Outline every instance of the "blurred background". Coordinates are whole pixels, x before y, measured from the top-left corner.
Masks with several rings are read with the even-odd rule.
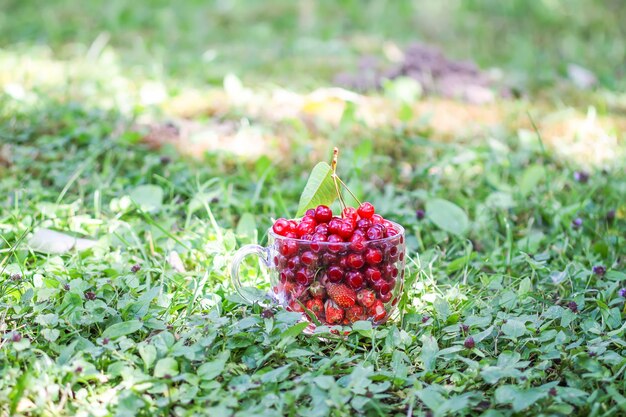
[[[196,155],[222,148],[240,153],[262,154],[279,144],[298,144],[292,121],[305,122],[307,129],[322,122],[337,123],[346,113],[346,102],[370,128],[399,121],[430,132],[433,138],[456,138],[481,135],[502,127],[514,132],[531,128],[527,115],[530,104],[547,142],[558,141],[576,149],[561,149],[568,158],[589,165],[606,163],[617,148],[616,132],[623,128],[626,103],[623,92],[626,48],[623,23],[626,11],[621,1],[562,0],[521,1],[470,0],[434,1],[253,1],[235,0],[170,2],[80,1],[32,1],[0,0],[0,89],[8,98],[26,103],[44,99],[78,100],[82,103],[156,121],[171,120],[167,126],[148,124],[146,140],[154,146],[174,142],[187,153]],[[181,122],[226,115],[236,123],[202,124]],[[580,134],[600,139],[601,152],[575,138]],[[290,139],[285,129],[263,123],[287,120]],[[333,136],[324,131],[311,136]],[[242,126],[239,122],[243,114],[248,121]],[[579,155],[592,152],[592,159]]]
[[[102,60],[101,72],[113,77],[120,72],[130,77],[141,77],[192,85],[220,84],[225,74],[233,72],[247,83],[278,83],[286,86],[304,88],[332,81],[336,72],[354,67],[356,61],[363,53],[393,60],[390,43],[400,48],[412,42],[424,42],[438,46],[453,58],[474,60],[482,68],[501,67],[523,88],[536,87],[556,82],[567,75],[567,66],[572,63],[586,68],[596,75],[601,86],[614,89],[623,87],[626,36],[623,25],[626,9],[622,1],[558,0],[522,1],[471,0],[431,1],[338,1],[310,0],[284,1],[274,0],[259,2],[242,0],[188,1],[178,4],[166,1],[127,2],[122,0],[82,2],[77,0],[55,1],[31,1],[1,0],[0,41],[3,73],[20,64],[20,60],[27,57],[55,62]],[[41,73],[52,70],[41,66]],[[9,75],[1,74],[5,82]]]

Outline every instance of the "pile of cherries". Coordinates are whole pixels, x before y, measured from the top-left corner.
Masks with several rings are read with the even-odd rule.
[[[279,274],[279,282],[274,291],[279,300],[291,310],[308,314],[310,319],[314,315],[321,323],[332,325],[340,324],[347,325],[359,320],[371,320],[376,323],[386,320],[391,310],[396,304],[402,289],[404,257],[405,253],[404,238],[397,226],[376,213],[373,204],[364,201],[358,208],[346,207],[340,217],[334,216],[331,209],[323,204],[308,210],[301,220],[289,220],[282,218],[275,221],[272,228],[275,235],[275,242],[272,246],[272,257]]]

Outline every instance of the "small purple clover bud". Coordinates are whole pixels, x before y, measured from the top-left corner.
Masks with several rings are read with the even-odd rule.
[[[13,281],[20,281],[22,278],[21,274],[17,273],[10,275],[10,279]]]
[[[608,223],[609,222],[613,222],[615,219],[616,215],[616,211],[612,209],[613,210],[609,210],[606,214],[605,217]]]
[[[571,225],[573,229],[579,229],[582,225],[583,224],[583,220],[579,217],[572,220]]]
[[[430,316],[426,315],[424,315],[421,320],[423,324],[424,323],[428,322],[429,319],[430,321]]]
[[[88,300],[94,300],[96,299],[96,295],[95,293],[91,291],[88,291],[84,293],[84,297]]]
[[[622,288],[618,291],[618,295],[621,297],[626,297],[626,288]]]
[[[468,349],[471,349],[475,347],[475,342],[473,338],[473,337],[469,336],[471,337],[467,337],[464,342],[464,347]]]
[[[549,392],[548,392],[550,396],[557,396],[557,391],[555,387],[551,387],[553,388],[550,388]]]
[[[567,305],[567,306],[573,313],[577,313],[578,312],[578,308],[577,304],[573,301],[570,301]]]
[[[416,216],[417,220],[423,220],[425,217],[425,211],[423,209],[420,209],[416,210]]]
[[[603,277],[606,273],[606,268],[602,265],[595,265],[592,270],[595,275]]]
[[[272,310],[270,309],[264,309],[261,313],[261,317],[265,319],[268,319],[274,317],[274,314]]]
[[[16,343],[21,341],[22,339],[22,335],[18,332],[13,332],[12,336],[11,337],[11,341]]]
[[[131,272],[133,273],[137,273],[141,268],[142,267],[138,264],[136,264],[131,267]]]
[[[590,174],[585,171],[575,171],[574,173],[574,177],[575,181],[579,182],[584,184],[588,182],[590,176],[588,175]]]

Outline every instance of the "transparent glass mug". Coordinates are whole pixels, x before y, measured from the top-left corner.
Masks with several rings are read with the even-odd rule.
[[[378,240],[366,241],[356,245],[350,242],[317,242],[281,236],[269,229],[267,247],[256,245],[247,245],[238,250],[234,257],[231,270],[231,278],[233,285],[241,297],[250,301],[242,290],[238,269],[243,259],[250,254],[256,254],[270,270],[271,296],[280,305],[291,311],[301,312],[306,320],[324,325],[349,325],[358,320],[369,320],[374,324],[384,323],[394,312],[403,290],[406,249],[404,228],[399,224],[390,222],[398,233]]]

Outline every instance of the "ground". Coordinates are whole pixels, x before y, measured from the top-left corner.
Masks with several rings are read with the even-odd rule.
[[[621,415],[626,414],[625,273],[624,236],[626,229],[625,121],[623,7],[619,1],[452,1],[441,4],[388,1],[188,2],[172,6],[167,2],[0,1],[0,336],[0,416],[47,416],[222,415],[226,416]],[[333,145],[341,149],[339,172],[358,196],[374,203],[381,214],[406,226],[408,247],[407,284],[397,318],[375,329],[362,322],[345,339],[324,331],[303,335],[296,313],[244,302],[230,286],[228,269],[235,250],[246,243],[264,242],[273,218],[293,216],[310,169],[320,160],[329,160]],[[484,105],[422,94],[398,95],[402,83],[360,93],[338,89],[332,82],[337,72],[357,72],[359,56],[373,55],[390,64],[407,45],[416,41],[437,45],[450,58],[474,60],[482,69],[495,68],[514,93]],[[266,270],[251,258],[243,270],[245,282],[267,291]],[[570,63],[591,71],[597,82],[589,89],[567,70]]]

